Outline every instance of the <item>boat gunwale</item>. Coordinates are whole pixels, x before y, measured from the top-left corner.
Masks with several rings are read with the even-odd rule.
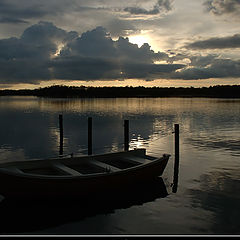
[[[168,160],[171,155],[169,154],[164,154],[160,157],[155,159],[150,162],[140,164],[136,166],[129,167],[125,169],[119,169],[118,171],[114,171],[106,172],[108,171],[96,173],[84,174],[78,176],[70,175],[48,175],[29,173],[13,171],[7,169],[3,167],[1,168],[0,166],[0,173],[6,174],[14,176],[23,178],[27,178],[42,179],[42,180],[47,179],[65,180],[76,179],[86,179],[96,177],[102,177],[107,176],[118,175],[129,172],[144,168],[147,166],[151,166],[161,162],[165,160]],[[71,158],[58,158],[50,159],[38,160],[41,161],[47,161],[47,160],[55,162],[57,161],[70,159],[70,160],[74,158],[73,156],[73,158],[69,157]],[[118,153],[101,154],[101,155],[86,156],[87,159],[92,158],[114,154],[119,154],[119,152]],[[135,151],[137,150],[130,150],[132,151],[124,152],[120,152],[121,153],[130,153]],[[31,160],[33,161],[28,160],[30,161],[23,161],[26,162],[33,162],[37,160]],[[80,158],[82,157],[74,157],[76,158]],[[149,155],[144,155],[145,157]],[[83,158],[85,157],[84,155]]]
[[[19,161],[7,162],[0,163],[0,167],[1,169],[1,165],[14,166],[16,165],[14,164],[22,164],[27,163],[25,164],[32,163],[42,163],[48,161],[66,161],[75,159],[80,158],[83,160],[84,159],[85,161],[89,159],[89,158],[93,158],[98,157],[96,158],[103,157],[108,157],[112,155],[116,155],[123,154],[123,155],[135,152],[142,151],[145,153],[146,149],[142,148],[137,148],[139,149],[133,149],[133,150],[117,152],[107,153],[102,154],[88,155],[69,157],[59,157],[39,159],[27,159],[23,161]],[[144,154],[144,156],[148,156],[146,155]],[[164,155],[168,155],[170,154],[166,154]]]

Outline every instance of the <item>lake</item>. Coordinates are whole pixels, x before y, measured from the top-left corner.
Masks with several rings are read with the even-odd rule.
[[[75,154],[82,155],[87,154],[87,121],[89,116],[93,118],[93,153],[117,152],[123,149],[124,135],[123,122],[128,118],[130,126],[130,149],[137,148],[147,148],[147,154],[157,156],[167,153],[171,154],[170,160],[161,178],[151,186],[139,186],[140,190],[111,199],[106,199],[105,204],[95,199],[88,204],[77,201],[52,205],[45,203],[14,204],[6,202],[1,197],[0,208],[1,212],[0,229],[1,234],[94,234],[138,235],[147,234],[153,235],[212,234],[240,234],[240,223],[239,218],[240,204],[240,99],[180,98],[149,98],[83,99],[59,99],[13,96],[15,97],[0,97],[0,162],[21,160],[29,159],[38,159],[59,156],[59,133],[58,118],[59,114],[63,114],[63,154]],[[174,124],[180,124],[180,161],[177,190],[172,189],[174,164]]]

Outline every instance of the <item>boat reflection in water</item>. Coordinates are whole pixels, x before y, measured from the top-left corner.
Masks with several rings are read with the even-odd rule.
[[[9,234],[14,233],[33,232],[42,230],[71,222],[77,222],[89,217],[95,216],[99,214],[108,214],[113,213],[117,209],[125,209],[137,205],[142,205],[145,203],[153,201],[157,199],[166,197],[168,194],[164,181],[161,177],[157,177],[144,183],[133,185],[129,188],[124,189],[120,191],[112,191],[108,193],[93,195],[87,198],[58,199],[46,200],[41,199],[37,200],[17,199],[18,198],[10,199],[3,199],[0,203],[0,210],[1,214],[0,223],[0,232]]]

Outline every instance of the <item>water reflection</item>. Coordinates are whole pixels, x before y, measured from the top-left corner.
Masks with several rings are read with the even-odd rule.
[[[240,190],[240,179],[234,179],[231,177],[231,173],[223,172],[216,171],[201,175],[199,182],[200,186],[194,189],[188,190],[188,194],[190,194],[192,198],[192,208],[200,208],[214,213],[211,222],[211,231],[217,234],[240,234],[240,223],[239,219],[240,205],[239,206],[240,196],[239,194]]]
[[[179,172],[179,160],[181,159],[177,159],[177,161],[175,158],[174,167],[174,172],[173,176],[172,191],[173,193],[177,193],[178,186]]]
[[[203,137],[198,136],[198,138],[194,137],[188,138],[185,140],[192,143],[191,144],[195,147],[200,148],[203,150],[214,150],[221,149],[227,151],[228,151],[233,155],[239,155],[240,157],[240,140],[238,139],[231,139],[226,137],[220,136],[217,133],[216,135],[206,136],[201,136]],[[235,133],[231,135],[235,135],[237,133]]]
[[[83,199],[55,199],[51,200],[27,201],[27,199],[4,199],[0,204],[0,210],[1,214],[0,223],[0,231],[2,234],[7,233],[20,233],[36,231],[56,226],[70,222],[74,222],[81,221],[89,217],[92,217],[101,214],[113,214],[116,209],[124,209],[132,207],[130,206],[142,205],[145,203],[153,201],[157,199],[166,197],[168,193],[165,185],[163,179],[159,177],[143,184],[134,186],[130,189],[126,189],[119,192],[112,192],[108,194],[93,196],[91,198]],[[97,223],[101,225],[101,222]]]
[[[33,108],[30,114],[28,114],[20,108],[16,109],[16,100],[21,102],[18,98],[13,100],[15,104],[10,104],[10,100],[6,101],[9,108],[2,108],[1,111],[2,118],[0,119],[0,123],[2,127],[2,137],[0,140],[0,144],[3,149],[7,144],[13,149],[24,150],[26,158],[44,158],[58,155],[59,144],[58,111],[58,103],[67,111],[68,107],[73,108],[71,112],[64,112],[64,128],[63,132],[64,142],[64,154],[75,153],[86,153],[87,139],[87,117],[91,116],[93,119],[93,153],[100,153],[115,149],[114,150],[118,151],[123,149],[123,119],[130,119],[130,147],[133,148],[140,145],[146,147],[149,143],[149,138],[154,138],[160,134],[163,136],[171,131],[173,115],[169,115],[159,116],[157,121],[163,123],[166,128],[159,129],[159,124],[155,125],[156,119],[155,115],[138,115],[136,108],[140,105],[130,101],[129,109],[125,109],[125,113],[117,105],[113,111],[112,100],[110,100],[110,105],[104,100],[89,100],[88,104],[84,105],[85,100],[80,100],[81,108],[73,100],[46,100],[44,105],[43,100],[39,101],[49,110],[48,104],[53,105],[56,112],[42,112],[34,108],[37,100],[33,99]],[[76,112],[72,104],[77,108],[80,112]],[[121,100],[120,106],[127,101]],[[140,111],[145,112],[144,108]]]
[[[208,99],[184,99],[178,98],[140,99],[69,99],[21,98],[6,98],[0,97],[0,110],[1,114],[0,123],[1,128],[0,149],[0,161],[8,161],[57,156],[59,152],[59,140],[58,115],[63,113],[63,120],[64,154],[72,153],[87,154],[87,117],[93,117],[93,153],[119,151],[123,149],[123,120],[128,119],[130,123],[130,148],[139,147],[145,147],[148,154],[159,156],[164,153],[169,153],[172,157],[164,173],[164,181],[168,187],[174,178],[177,189],[170,189],[168,197],[160,200],[165,204],[159,204],[155,201],[150,201],[148,208],[144,205],[135,211],[143,218],[138,218],[131,211],[127,212],[130,220],[127,220],[120,215],[115,215],[115,225],[121,224],[123,233],[131,231],[129,222],[137,221],[136,232],[155,233],[174,233],[178,234],[189,233],[235,233],[240,229],[236,213],[240,209],[237,205],[239,198],[239,174],[240,164],[239,160],[240,152],[240,100]],[[173,126],[177,122],[180,126],[180,154],[179,177],[173,177],[174,159]],[[8,219],[7,210],[15,217],[14,211],[19,213],[25,211],[38,223],[33,223],[35,229],[44,228],[43,224],[31,215],[35,206],[24,207],[21,211],[19,203],[15,208],[7,207],[0,207]],[[47,223],[45,227],[59,223],[59,219],[69,221],[75,217],[66,215],[62,216],[54,217]],[[8,221],[2,223],[6,231],[11,231],[11,222],[10,217]],[[23,221],[21,228],[26,230],[32,226]],[[76,204],[74,208],[84,212],[81,205]],[[145,226],[144,230],[138,228],[141,224]],[[17,225],[15,221],[14,228],[17,233]],[[56,207],[53,211],[57,212],[60,209]],[[46,207],[38,206],[42,211]],[[52,206],[48,208],[51,213]],[[229,219],[233,215],[233,220]]]

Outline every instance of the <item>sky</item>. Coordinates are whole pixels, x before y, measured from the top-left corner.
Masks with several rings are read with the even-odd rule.
[[[0,0],[0,89],[7,89],[35,88],[58,84],[77,86],[123,86],[194,87],[240,84],[240,0],[129,0],[123,1],[109,0]]]

